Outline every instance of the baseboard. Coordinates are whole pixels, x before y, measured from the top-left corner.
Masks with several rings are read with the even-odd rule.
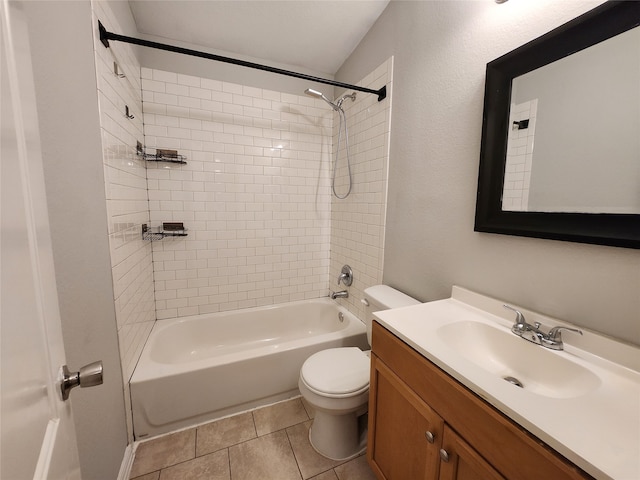
[[[117,480],[128,480],[129,478],[135,457],[135,443],[130,443],[126,448],[124,453],[123,458]]]

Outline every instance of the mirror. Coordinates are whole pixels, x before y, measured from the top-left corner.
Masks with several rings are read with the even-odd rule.
[[[610,1],[537,39],[487,64],[481,153],[475,227],[476,231],[507,234],[635,248],[640,246],[640,2]]]

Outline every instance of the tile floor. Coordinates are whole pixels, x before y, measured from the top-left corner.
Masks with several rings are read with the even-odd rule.
[[[376,480],[363,455],[346,462],[332,461],[318,454],[311,446],[308,439],[308,433],[314,413],[299,397],[269,406],[143,442],[138,445],[130,478],[137,480],[247,480]]]

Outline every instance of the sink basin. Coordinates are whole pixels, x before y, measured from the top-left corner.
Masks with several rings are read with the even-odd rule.
[[[547,397],[562,398],[578,397],[592,391],[601,384],[599,377],[586,368],[563,356],[568,354],[561,352],[555,352],[527,341],[506,330],[485,323],[473,321],[460,321],[440,326],[436,332],[440,339],[450,348],[458,354],[488,372],[504,379],[513,384],[515,388],[522,388],[526,391]]]

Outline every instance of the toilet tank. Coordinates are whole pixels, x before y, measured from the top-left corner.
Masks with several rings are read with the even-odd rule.
[[[373,312],[413,305],[421,303],[417,300],[387,285],[375,285],[364,290],[364,296],[362,301],[365,305],[365,323],[367,330],[367,337],[370,346],[371,344],[371,334],[372,328]]]

